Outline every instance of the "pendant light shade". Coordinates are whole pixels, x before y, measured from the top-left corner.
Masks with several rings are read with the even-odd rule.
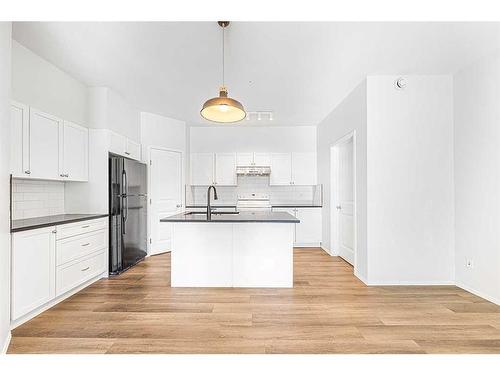
[[[227,91],[225,87],[221,87],[220,90],[219,97],[215,97],[210,99],[205,102],[201,111],[201,116],[207,120],[222,123],[228,123],[240,121],[246,117],[246,113],[242,104],[238,101],[227,96]]]
[[[225,74],[224,32],[225,28],[229,25],[229,21],[219,21],[218,23],[222,30],[222,79],[223,85],[219,91],[219,96],[210,99],[205,102],[200,112],[201,116],[207,120],[220,123],[229,123],[241,121],[246,117],[246,113],[242,104],[238,101],[229,97],[228,96],[228,92],[224,84],[225,77],[224,72]]]

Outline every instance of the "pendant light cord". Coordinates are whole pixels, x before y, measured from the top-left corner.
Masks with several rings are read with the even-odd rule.
[[[222,26],[222,83],[225,88],[225,37],[224,39],[225,26]]]

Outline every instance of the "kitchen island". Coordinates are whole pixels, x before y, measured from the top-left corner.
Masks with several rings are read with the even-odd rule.
[[[212,213],[211,220],[207,220],[207,213],[183,213],[161,219],[161,222],[172,222],[171,287],[281,287],[288,288],[293,287],[293,256],[294,226],[300,220],[285,212],[258,212],[222,213]]]

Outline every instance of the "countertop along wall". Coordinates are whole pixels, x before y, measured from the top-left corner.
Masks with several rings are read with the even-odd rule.
[[[500,139],[500,51],[463,69],[454,75],[454,111],[455,183],[455,241],[456,247],[455,268],[457,285],[500,305]],[[467,260],[472,261],[472,267],[466,267]]]

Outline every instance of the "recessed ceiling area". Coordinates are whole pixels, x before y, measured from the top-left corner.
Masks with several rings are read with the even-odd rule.
[[[226,32],[226,85],[231,95],[243,103],[247,111],[273,111],[273,121],[242,121],[241,126],[275,125],[280,126],[315,126],[365,77],[372,74],[449,74],[498,49],[500,45],[500,28],[498,23],[361,23],[309,22],[232,22]],[[111,87],[138,109],[185,121],[194,127],[211,124],[200,116],[200,109],[206,99],[217,96],[222,74],[221,31],[216,22],[91,22],[87,23],[43,22],[14,22],[13,27],[13,38],[25,46],[87,85]]]

